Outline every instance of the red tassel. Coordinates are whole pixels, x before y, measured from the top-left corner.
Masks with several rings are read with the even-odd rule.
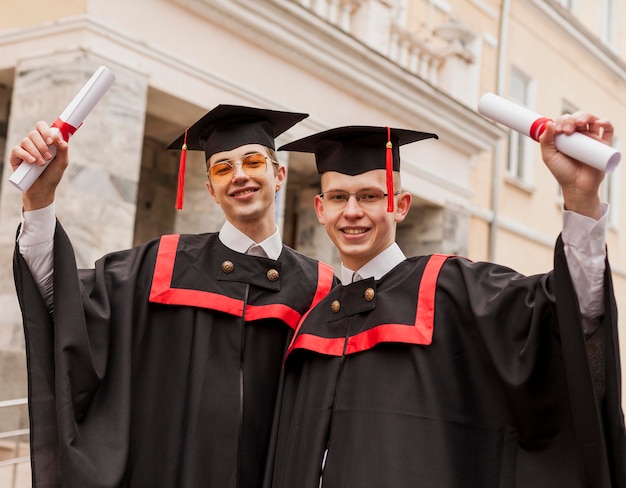
[[[176,209],[180,210],[183,208],[184,190],[184,182],[186,166],[187,144],[187,135],[188,129],[185,130],[184,141],[180,157],[179,167],[178,182],[177,194],[176,201]]]
[[[386,178],[388,198],[388,203],[387,212],[394,212],[394,202],[393,173],[393,156],[392,151],[391,132],[390,127],[387,127],[388,140],[386,144]]]

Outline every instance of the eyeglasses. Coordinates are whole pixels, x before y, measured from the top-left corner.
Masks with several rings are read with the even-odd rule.
[[[239,165],[248,177],[258,177],[264,175],[267,170],[267,161],[269,157],[259,153],[248,154],[240,158],[235,158],[230,160],[222,161],[208,167],[208,175],[211,182],[214,186],[223,186],[229,184],[234,177],[235,171],[235,167]]]
[[[362,190],[354,193],[350,193],[346,191],[338,190],[324,192],[318,195],[323,198],[325,203],[335,208],[342,208],[346,206],[351,196],[354,196],[360,206],[369,206],[383,201],[389,194],[379,190]],[[394,195],[398,195],[401,192],[395,192]]]

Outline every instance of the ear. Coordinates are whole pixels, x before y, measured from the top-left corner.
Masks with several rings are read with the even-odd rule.
[[[279,191],[281,187],[285,181],[286,177],[286,170],[285,166],[280,165],[276,171],[276,191]]]
[[[319,195],[315,195],[314,202],[314,206],[315,210],[318,220],[321,225],[325,225],[324,212],[323,199]]]
[[[412,197],[411,193],[407,192],[402,192],[398,197],[395,210],[394,221],[398,223],[404,220],[408,214],[412,201]]]

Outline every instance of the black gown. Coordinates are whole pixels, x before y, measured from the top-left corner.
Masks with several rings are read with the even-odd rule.
[[[14,275],[24,323],[27,355],[33,484],[35,488],[59,487],[94,488],[131,487],[216,488],[261,486],[283,355],[300,317],[333,287],[333,269],[284,246],[278,261],[237,253],[222,245],[216,234],[166,236],[135,248],[106,255],[96,262],[95,269],[77,271],[73,249],[58,222],[54,242],[54,312],[49,314],[29,270],[17,249],[14,256]]]
[[[319,488],[339,488],[540,488],[625,487],[624,422],[621,408],[619,358],[614,297],[607,263],[605,299],[606,311],[601,330],[605,331],[605,394],[596,396],[587,357],[576,299],[560,240],[556,247],[555,270],[549,274],[526,277],[500,266],[440,255],[407,259],[378,280],[369,279],[337,287],[309,313],[298,329],[287,353],[278,420],[273,439],[265,486],[276,488]]]

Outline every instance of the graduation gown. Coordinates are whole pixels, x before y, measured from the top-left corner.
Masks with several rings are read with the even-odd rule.
[[[560,240],[556,248],[555,271],[545,275],[525,277],[509,269],[489,263],[474,263],[462,258],[437,255],[407,259],[378,280],[372,278],[336,288],[301,322],[286,357],[279,419],[275,430],[266,486],[276,488],[319,488],[341,487],[378,488],[528,488],[625,487],[624,424],[621,408],[618,348],[614,300],[608,268],[606,274],[604,376],[607,385],[603,399],[597,398],[588,363],[576,299]]]
[[[222,245],[216,234],[164,236],[139,247],[103,256],[91,270],[77,270],[71,244],[58,222],[54,242],[54,312],[50,314],[18,249],[14,256],[14,276],[24,322],[27,356],[33,481],[34,488],[61,487],[93,488],[132,487],[253,487],[261,484],[283,355],[301,316],[333,287],[333,269],[284,246],[279,260],[243,255]]]

